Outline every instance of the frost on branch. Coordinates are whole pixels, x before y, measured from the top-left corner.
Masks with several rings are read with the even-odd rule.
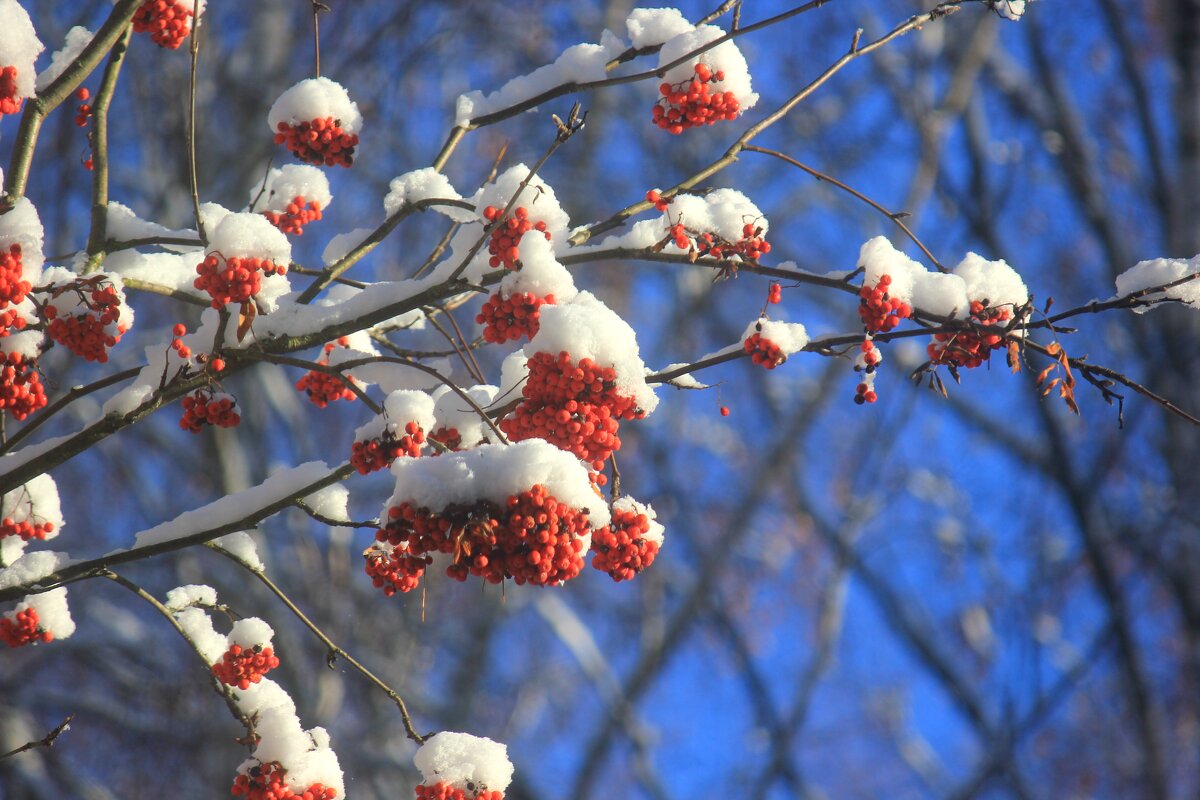
[[[321,77],[301,81],[284,92],[273,104],[268,115],[268,123],[275,136],[275,143],[284,145],[300,160],[308,164],[351,167],[363,120],[356,103],[351,100],[345,88],[328,78]]]
[[[86,28],[79,26],[75,26],[68,31],[63,46],[53,53],[50,64],[36,77],[36,90],[41,93],[62,74],[92,40],[94,34]]]
[[[507,747],[490,739],[457,732],[442,732],[428,738],[414,756],[414,763],[422,776],[422,784],[416,788],[416,800],[502,800],[505,791],[511,782],[514,769],[507,756]]]
[[[569,47],[551,64],[538,68],[529,74],[511,79],[498,90],[485,96],[481,91],[472,91],[458,97],[456,107],[456,126],[468,126],[473,119],[520,104],[560,85],[603,80],[606,76],[606,64],[625,49],[624,43],[612,32],[604,30],[600,44],[579,44]]]
[[[321,220],[323,211],[328,208],[332,200],[328,179],[320,169],[306,165],[286,165],[281,168],[270,169],[262,189],[262,197],[252,210],[257,210],[270,222],[286,234],[300,235],[308,223]],[[251,203],[259,196],[259,189],[251,190]]]
[[[611,511],[612,518],[610,524],[594,533],[591,547],[595,554],[591,563],[592,567],[608,574],[615,581],[629,580],[653,563],[664,540],[664,528],[657,520],[656,514],[651,506],[640,503],[628,496],[624,496],[613,503]]]
[[[384,200],[385,213],[389,216],[395,214],[405,206],[432,199],[462,200],[461,196],[453,187],[448,178],[433,168],[422,168],[399,176],[393,179],[389,186],[389,191]],[[477,216],[468,210],[449,205],[438,204],[431,208],[449,217],[457,222],[471,222],[477,220]]]
[[[34,96],[36,75],[35,61],[44,48],[37,36],[29,15],[16,0],[0,0],[0,117],[18,113],[25,99]]]
[[[66,587],[61,587],[49,591],[28,596],[12,610],[0,616],[0,638],[10,648],[67,638],[75,632],[75,625],[68,608]]]
[[[494,584],[508,578],[537,585],[558,584],[578,575],[594,529],[610,522],[608,508],[592,487],[587,470],[572,456],[538,439],[512,445],[486,444],[473,450],[444,454],[436,458],[399,459],[391,466],[397,485],[381,516],[386,526],[377,533],[377,543],[365,553],[367,574],[386,595],[413,590],[437,553],[451,557],[445,573],[458,581],[475,574]]]
[[[1200,254],[1189,260],[1162,258],[1139,262],[1116,277],[1117,297],[1125,297],[1142,292],[1148,289],[1177,284],[1163,290],[1145,295],[1147,301],[1175,300],[1195,308],[1200,308],[1200,280],[1195,277],[1200,271]],[[1150,306],[1134,307],[1136,313],[1144,313]]]

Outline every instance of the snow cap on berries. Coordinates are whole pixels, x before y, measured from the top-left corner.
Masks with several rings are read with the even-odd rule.
[[[677,8],[638,8],[631,11],[625,21],[627,33],[635,50],[662,44],[673,37],[692,31],[694,27]]]
[[[287,785],[295,791],[302,791],[316,782],[335,789],[339,798],[344,796],[344,778],[335,753],[330,747],[329,733],[318,727],[305,732],[294,711],[285,706],[271,706],[260,711],[254,729],[260,738],[252,757],[239,768],[239,772],[245,772],[256,765],[277,762],[286,772]]]
[[[3,617],[11,620],[27,609],[31,609],[37,614],[37,629],[49,635],[47,641],[67,638],[75,632],[76,626],[70,613],[67,601],[67,588],[62,587],[45,592],[26,596],[18,605]]]
[[[569,225],[569,217],[560,205],[553,188],[539,177],[535,175],[521,192],[512,208],[525,207],[532,222],[545,222],[553,241],[562,241]],[[523,162],[506,169],[495,181],[481,188],[472,199],[481,215],[488,206],[504,209],[516,193],[521,183],[529,174],[529,169]]]
[[[291,247],[285,235],[257,213],[230,213],[221,219],[209,235],[210,241],[206,252],[218,254],[224,258],[264,258],[278,265],[288,265],[291,260]]]
[[[381,436],[385,430],[394,435],[402,435],[405,427],[409,422],[416,422],[426,434],[435,427],[434,408],[434,399],[424,391],[401,389],[389,393],[384,402],[384,413],[355,431],[355,441],[363,441]]]
[[[0,502],[0,545],[3,549],[0,553],[0,565],[9,564],[21,555],[29,541],[53,539],[58,536],[64,523],[59,496],[55,482],[47,473],[33,478],[25,484],[4,494]]]
[[[175,612],[175,619],[203,659],[209,664],[219,662],[227,648],[227,637],[216,631],[207,612],[194,606],[189,606]]]
[[[861,246],[857,266],[864,270],[863,286],[875,287],[883,275],[889,276],[891,281],[888,287],[888,295],[910,305],[913,303],[913,291],[916,277],[926,271],[922,265],[894,247],[885,236],[876,236]]]
[[[661,546],[664,540],[665,529],[663,525],[657,521],[657,515],[652,506],[639,502],[628,495],[624,495],[613,503],[612,507],[614,511],[621,511],[636,515],[645,515],[649,523],[649,530],[641,535],[642,540]]]
[[[323,171],[313,166],[301,164],[291,164],[269,170],[256,211],[283,212],[297,196],[308,202],[316,202],[323,211],[333,201],[328,179]],[[260,189],[256,186],[250,193],[251,203],[258,196]]]
[[[504,792],[511,782],[514,769],[507,756],[507,746],[490,739],[457,732],[441,732],[427,739],[414,756],[414,764],[421,773],[425,784],[445,783],[459,789],[465,789],[468,783],[493,791]]]
[[[945,317],[964,318],[969,314],[970,305],[965,281],[958,274],[923,271],[914,275],[913,296],[912,305],[917,309],[929,314]]]
[[[1200,273],[1200,254],[1189,260],[1163,258],[1141,261],[1116,277],[1117,297],[1125,297],[1143,290],[1176,282],[1188,276]],[[1169,288],[1164,291],[1147,295],[1148,300],[1168,298],[1180,301],[1194,308],[1200,308],[1200,279],[1192,279]],[[1150,306],[1143,306],[1132,309],[1138,313],[1144,313]]]
[[[7,252],[14,243],[21,248],[21,258],[24,270],[23,278],[36,286],[40,282],[41,268],[44,262],[43,252],[44,230],[36,208],[26,197],[18,199],[11,210],[0,216],[0,252]]]
[[[473,447],[482,442],[495,442],[495,434],[474,408],[448,386],[444,385],[433,391],[432,396],[435,406],[436,429],[452,429],[457,431],[460,442],[459,448],[464,449]],[[498,388],[490,385],[476,385],[466,389],[465,393],[482,409],[486,411],[499,394]]]
[[[769,341],[778,347],[784,357],[800,351],[808,344],[809,339],[804,325],[797,323],[791,323],[760,318],[749,324],[743,333],[741,341],[744,342],[756,334]]]
[[[575,362],[588,357],[601,367],[610,367],[615,371],[617,388],[621,394],[635,399],[640,409],[648,414],[656,408],[658,399],[653,390],[645,381],[646,367],[640,356],[635,332],[620,316],[589,292],[580,292],[570,303],[543,306],[540,310],[540,329],[523,351],[528,358],[541,351],[554,355],[566,351]]]
[[[744,194],[736,189],[721,188],[702,196],[686,194],[676,195],[668,212],[661,218],[664,226],[669,226],[668,218],[675,219],[694,231],[712,233],[730,242],[736,242],[742,239],[745,226],[751,223],[765,235],[769,229],[769,222],[756,205]],[[661,231],[656,238],[663,236]]]
[[[1013,311],[1027,302],[1029,293],[1024,282],[1016,271],[1003,260],[989,261],[972,252],[968,252],[962,261],[953,269],[953,273],[965,281],[968,298],[972,301],[987,301],[990,309],[1006,305]]]
[[[36,90],[41,93],[62,74],[92,40],[94,34],[86,28],[81,26],[75,26],[68,31],[62,48],[54,52],[49,65],[36,77]]]
[[[356,103],[352,101],[346,89],[339,84],[325,77],[302,80],[282,93],[269,110],[268,121],[271,132],[276,132],[280,123],[294,126],[304,122],[329,118],[339,121],[341,129],[348,134],[357,134],[361,129],[363,120]]]
[[[442,509],[453,504],[470,505],[482,499],[503,506],[507,499],[538,485],[544,486],[550,495],[576,509],[588,509],[589,525],[594,529],[609,523],[608,508],[593,489],[586,468],[574,456],[540,439],[532,439],[509,445],[486,444],[472,450],[444,454],[436,458],[398,459],[392,463],[391,470],[396,479],[395,491],[384,508],[384,520],[388,509],[406,502],[419,507]]]
[[[14,102],[34,96],[36,75],[34,62],[45,47],[37,36],[29,15],[16,0],[0,0],[0,19],[3,23],[0,27],[0,116],[17,112]]]
[[[244,649],[252,649],[256,647],[269,647],[273,637],[273,629],[264,621],[256,617],[249,617],[236,621],[233,625],[227,637],[228,645],[237,645]]]
[[[500,295],[505,298],[521,293],[530,293],[542,299],[552,295],[557,303],[569,302],[578,294],[574,281],[569,271],[555,258],[553,244],[542,236],[528,235],[522,238],[520,246],[521,260],[521,269],[507,271],[500,285]]]
[[[411,204],[430,199],[442,199],[463,200],[462,196],[456,191],[446,176],[432,167],[428,167],[405,173],[393,179],[389,186],[389,191],[384,200],[385,213],[390,217],[407,204]],[[477,216],[468,210],[449,205],[435,205],[432,209],[449,217],[456,222],[471,222],[476,220]]]
[[[759,95],[752,91],[750,72],[744,56],[733,41],[725,41],[719,45],[685,61],[669,70],[663,81],[674,84],[692,80],[695,64],[702,63],[707,65],[714,74],[719,71],[724,73],[724,78],[713,85],[716,90],[733,93],[742,112],[752,108],[758,101]],[[718,27],[710,25],[704,25],[675,35],[666,41],[659,52],[658,66],[662,67],[725,35],[725,31]]]

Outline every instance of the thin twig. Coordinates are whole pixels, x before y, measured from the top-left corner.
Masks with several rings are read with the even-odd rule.
[[[0,761],[33,749],[41,747],[49,748],[53,746],[60,735],[67,730],[75,715],[74,713],[69,715],[45,736],[41,739],[35,741],[31,741],[6,753],[0,755]]]

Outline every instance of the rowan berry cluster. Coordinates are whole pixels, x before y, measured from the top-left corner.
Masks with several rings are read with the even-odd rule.
[[[432,563],[432,557],[428,555],[417,556],[400,549],[388,550],[372,546],[365,553],[365,571],[375,587],[381,589],[387,597],[391,597],[397,592],[406,593],[416,588],[427,567]]]
[[[484,218],[494,224],[489,241],[489,265],[494,268],[503,265],[504,269],[514,270],[519,268],[519,244],[524,235],[533,229],[542,232],[548,241],[552,238],[544,221],[530,221],[528,209],[524,207],[516,208],[512,216],[497,222],[503,213],[503,209],[493,206],[487,206],[483,213]]]
[[[219,661],[213,664],[211,668],[213,674],[224,684],[246,690],[250,685],[259,683],[263,675],[281,664],[271,647],[260,647],[244,648],[237,644],[232,644]]]
[[[584,536],[588,533],[588,509],[577,509],[559,501],[540,484],[508,497],[500,506],[484,499],[469,505],[456,504],[437,511],[403,502],[389,509],[387,526],[377,532],[377,541],[392,548],[386,566],[393,567],[400,580],[383,581],[383,589],[404,592],[412,589],[430,561],[427,556],[439,551],[453,558],[445,574],[462,582],[471,574],[496,584],[510,577],[520,584],[546,585],[563,582],[578,575],[583,565]],[[387,548],[378,546],[367,552],[368,571],[376,585],[381,585],[380,555]]]
[[[146,0],[135,13],[133,19],[134,31],[138,33],[150,33],[152,39],[158,46],[169,49],[178,49],[190,32],[193,7],[191,0]]]
[[[0,540],[12,536],[19,536],[23,541],[38,540],[44,540],[46,536],[55,530],[55,524],[50,521],[38,522],[29,518],[20,521],[16,521],[10,517],[5,517],[0,523]]]
[[[19,97],[16,83],[17,71],[16,67],[11,65],[0,68],[0,116],[19,113],[24,98]]]
[[[86,127],[93,114],[92,106],[86,102],[82,102],[78,107],[74,121],[77,126],[81,128]],[[81,101],[85,101],[89,99],[90,95],[90,91],[85,87],[80,87],[76,92],[76,98]]]
[[[523,399],[511,415],[500,421],[499,427],[513,442],[539,437],[589,463],[598,474],[603,468],[604,462],[622,445],[618,433],[619,421],[637,419],[645,416],[634,398],[618,393],[614,368],[600,366],[588,357],[574,363],[569,353],[561,352],[556,356],[546,353],[537,353],[527,361],[528,378],[523,388]],[[597,476],[597,483],[604,486],[606,479],[602,474]]]
[[[309,401],[323,409],[332,402],[339,400],[354,400],[356,395],[343,380],[336,375],[316,370],[310,370],[295,384],[295,388],[306,393]],[[323,366],[328,365],[328,358],[336,346],[346,346],[347,341],[344,336],[335,343],[331,342],[324,346],[324,355],[317,363]],[[351,380],[348,375],[345,380]]]
[[[767,369],[773,369],[784,362],[787,358],[778,345],[766,338],[760,333],[755,333],[745,339],[743,343],[743,348],[751,357],[752,362]]]
[[[695,232],[687,228],[683,222],[678,222],[668,228],[669,238],[678,249],[695,252],[696,256],[708,256],[718,259],[723,259],[737,256],[746,262],[755,263],[764,255],[771,251],[771,245],[763,236],[763,229],[754,223],[744,223],[741,239],[735,242],[711,232]]]
[[[529,292],[516,292],[504,298],[498,290],[490,295],[483,305],[476,317],[476,323],[484,325],[482,334],[485,340],[492,343],[500,343],[534,337],[540,328],[540,305],[557,303],[555,297],[552,293],[544,297],[539,297]]]
[[[7,252],[0,252],[0,308],[6,308],[9,304],[16,305],[24,301],[32,287],[29,281],[23,279],[23,273],[22,250],[19,244],[14,243],[9,246]]]
[[[285,234],[302,235],[304,226],[313,221],[319,221],[322,217],[322,211],[319,201],[307,201],[303,196],[295,196],[282,212],[264,211],[263,216]]]
[[[446,449],[450,451],[458,451],[462,449],[463,442],[461,434],[457,428],[441,426],[427,435],[429,439],[440,444]]]
[[[182,429],[197,433],[206,425],[229,428],[237,426],[240,422],[240,416],[236,411],[236,401],[228,394],[214,394],[202,388],[183,398],[182,403],[184,412],[179,424]]]
[[[780,284],[776,282],[770,284],[768,295],[768,304],[779,304],[782,299],[782,288]]]
[[[108,349],[116,345],[126,331],[126,326],[117,323],[121,308],[121,300],[114,286],[110,285],[104,287],[96,286],[85,296],[83,313],[70,313],[61,315],[57,306],[47,303],[43,310],[48,322],[46,330],[50,338],[86,360],[103,363],[108,360]]]
[[[870,334],[889,331],[895,328],[901,320],[909,318],[912,312],[911,306],[898,298],[889,296],[889,290],[892,280],[888,274],[882,274],[874,287],[864,285],[859,291],[860,301],[858,310],[866,332]]]
[[[694,75],[691,79],[672,84],[665,82],[659,86],[661,96],[652,109],[652,119],[654,124],[672,134],[679,134],[689,128],[715,124],[718,120],[735,120],[740,112],[740,104],[733,92],[719,90],[716,85],[725,79],[724,71],[714,71],[702,62],[694,65]]]
[[[0,370],[0,408],[8,411],[16,420],[23,420],[29,415],[47,404],[47,398],[34,361],[17,352],[12,352],[0,357],[0,362],[4,365]]]
[[[439,782],[432,785],[420,785],[416,786],[415,800],[504,800],[504,795],[501,791],[489,790],[484,787],[475,787],[469,784],[466,788],[459,788],[444,782]]]
[[[251,800],[334,800],[338,793],[335,789],[316,783],[299,792],[294,791],[286,782],[286,770],[278,763],[272,762],[251,767],[246,774],[238,774],[231,789],[231,795]]]
[[[957,367],[974,368],[989,360],[991,352],[1004,346],[1004,332],[986,333],[974,330],[934,333],[933,341],[927,346],[927,355],[934,365],[945,364]],[[980,325],[1001,327],[1014,316],[1010,306],[990,308],[987,300],[970,302],[970,321]]]
[[[306,163],[317,165],[350,167],[353,162],[355,148],[359,142],[358,135],[344,131],[339,120],[329,117],[293,124],[278,122],[274,139],[276,144],[283,144],[300,160]]]
[[[630,580],[653,563],[659,550],[659,543],[643,537],[650,531],[650,521],[646,514],[628,508],[614,507],[611,513],[612,518],[609,525],[593,533],[592,549],[595,553],[591,563],[592,567],[610,575],[614,581]]]
[[[863,374],[863,378],[856,386],[854,400],[855,404],[873,403],[877,402],[877,395],[874,389],[874,384],[877,366],[882,362],[882,355],[868,334],[859,347],[859,352],[855,359],[855,371]]]
[[[419,457],[426,441],[426,434],[417,422],[409,421],[404,428],[404,433],[398,438],[387,429],[377,438],[364,441],[355,441],[352,445],[350,463],[359,473],[364,475],[387,467],[395,459],[401,457]]]
[[[277,265],[268,259],[251,257],[240,258],[236,257],[226,259],[215,253],[208,255],[197,267],[198,276],[193,283],[194,287],[207,292],[212,299],[211,306],[218,309],[230,303],[238,304],[247,302],[261,290],[263,275],[286,275],[287,265]]]
[[[40,629],[40,622],[36,610],[32,607],[28,607],[11,615],[0,616],[0,637],[10,649],[40,642],[49,642],[53,640],[53,634]]]

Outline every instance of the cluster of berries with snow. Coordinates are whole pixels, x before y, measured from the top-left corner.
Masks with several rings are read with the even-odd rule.
[[[539,220],[532,222],[528,209],[524,207],[517,207],[512,215],[497,223],[504,209],[488,205],[483,212],[484,218],[495,225],[491,232],[488,245],[490,257],[489,265],[494,268],[502,266],[509,270],[518,269],[520,256],[519,245],[525,234],[533,230],[540,231],[547,241],[551,239],[551,234],[547,229],[547,222]]]
[[[0,369],[0,408],[6,411],[19,421],[24,419],[47,404],[47,396],[34,360],[25,357],[22,353],[13,351],[0,358],[0,363],[4,364]]]
[[[359,473],[364,475],[385,468],[397,458],[404,457],[419,457],[426,442],[425,432],[417,422],[409,421],[404,425],[402,434],[397,436],[387,429],[379,437],[353,442],[350,463]]]
[[[27,11],[15,0],[0,0],[0,91],[0,117],[18,113],[25,98],[34,96],[36,71],[35,64],[38,56],[44,48],[38,37]]]
[[[803,349],[808,343],[807,331],[802,324],[775,321],[762,317],[751,323],[744,332],[742,338],[742,348],[750,357],[753,363],[772,370],[786,361],[788,356]]]
[[[347,376],[344,380],[336,375],[316,370],[310,370],[295,385],[297,390],[305,392],[310,402],[320,408],[324,408],[333,402],[340,400],[353,401],[356,397],[355,392],[348,387],[345,381],[351,379]],[[329,356],[337,346],[347,347],[349,343],[345,336],[336,342],[326,343],[323,356],[317,363],[325,367],[329,362]]]
[[[976,324],[997,328],[996,333],[973,330],[936,333],[927,347],[927,354],[932,364],[939,365],[951,365],[956,367],[975,368],[989,360],[991,352],[1005,346],[1004,326],[1014,316],[1011,306],[989,307],[987,300],[975,300],[970,303],[970,320]]]
[[[630,498],[624,497],[614,503],[611,510],[611,521],[609,525],[596,531],[592,540],[592,550],[595,554],[591,563],[592,567],[608,574],[615,581],[630,580],[654,562],[663,540],[663,528],[656,520],[656,516],[652,508],[638,503]]]
[[[50,338],[86,360],[103,363],[108,360],[108,350],[118,343],[127,330],[127,324],[121,321],[124,303],[123,294],[111,283],[101,283],[102,279],[89,279],[59,292],[44,306],[44,315],[48,321],[46,331]]]
[[[53,480],[47,475],[42,475],[5,494],[0,502],[0,541],[14,536],[24,542],[54,538],[63,522],[57,489]]]
[[[430,737],[415,754],[414,761],[424,780],[416,787],[415,800],[503,800],[505,790],[512,780],[513,768],[504,745],[485,738],[457,732],[443,732]]]
[[[28,597],[10,611],[0,616],[0,638],[8,647],[13,648],[39,643],[46,643],[71,636],[76,628],[67,606],[66,588],[60,588]]]
[[[557,302],[553,293],[541,298],[531,292],[515,292],[506,297],[500,292],[495,292],[488,297],[476,317],[476,322],[484,326],[482,334],[485,340],[492,343],[501,343],[534,337],[540,328],[540,306],[548,304],[552,305]]]
[[[773,369],[786,361],[787,357],[778,345],[765,337],[759,331],[744,340],[743,345],[744,351],[749,354],[753,363],[762,366],[767,369]]]
[[[296,196],[285,206],[282,212],[264,211],[263,215],[274,225],[286,234],[301,235],[305,225],[313,221],[319,221],[322,217],[321,205],[316,201],[307,201],[303,196]]]
[[[561,351],[556,355],[544,352],[537,352],[527,360],[528,378],[522,390],[523,399],[512,414],[499,422],[500,429],[512,440],[543,439],[587,462],[599,474],[605,462],[622,445],[618,433],[620,420],[634,420],[646,416],[634,397],[623,394],[618,390],[615,368],[601,366],[592,359],[585,357],[576,362],[568,352]],[[600,473],[596,481],[602,485],[607,481]]]
[[[133,20],[134,31],[138,33],[149,33],[152,39],[158,46],[168,49],[178,49],[191,31],[194,6],[193,0],[146,0],[135,13]],[[200,0],[200,12],[203,13],[204,1]]]
[[[327,208],[332,200],[328,180],[321,170],[305,165],[287,165],[280,169],[272,169],[264,184],[262,193],[265,197],[265,206],[260,213],[284,234],[302,235],[305,225],[322,219],[323,210]],[[256,192],[252,202],[260,199]]]
[[[538,485],[509,496],[501,505],[483,500],[469,505],[454,505],[438,510],[415,507],[406,502],[389,508],[387,525],[377,533],[377,540],[393,547],[388,566],[395,566],[401,582],[390,584],[395,590],[408,591],[432,561],[428,554],[443,553],[453,558],[445,574],[462,582],[471,574],[497,584],[510,577],[520,584],[547,585],[560,583],[577,576],[582,568],[585,537],[590,531],[587,510],[574,508],[552,496],[544,486]]]
[[[909,318],[912,313],[912,307],[901,299],[890,295],[888,290],[893,280],[889,274],[882,274],[874,286],[863,285],[859,292],[860,301],[858,312],[868,334],[891,331],[903,320]]]
[[[418,458],[426,444],[426,432],[433,429],[435,424],[433,398],[424,392],[409,390],[398,390],[389,394],[384,403],[384,414],[356,430],[350,458],[350,462],[361,475],[382,469],[401,457]]]
[[[194,287],[208,293],[212,299],[211,306],[218,309],[230,304],[241,304],[247,302],[261,291],[263,277],[277,274],[286,275],[287,265],[278,265],[266,258],[248,257],[232,257],[225,259],[215,252],[208,255],[197,267],[198,276],[193,283]]]
[[[236,400],[228,393],[214,393],[204,389],[200,389],[182,399],[183,414],[180,420],[180,428],[198,434],[205,425],[229,428],[238,426],[241,419],[236,410]]]
[[[733,91],[722,91],[720,85],[726,78],[723,70],[713,70],[706,64],[701,62],[694,65],[692,78],[675,84],[664,82],[659,87],[660,98],[653,108],[652,119],[656,125],[672,134],[679,134],[690,128],[714,124],[719,121],[736,119],[741,112],[740,102]]]
[[[268,119],[276,144],[283,144],[303,163],[319,165],[351,167],[358,142],[362,119],[356,104],[351,101],[345,88],[330,79],[321,77],[302,81],[285,91],[275,102],[269,112]]]
[[[338,796],[337,790],[319,783],[314,783],[298,792],[292,789],[288,782],[286,770],[276,762],[250,766],[245,772],[237,775],[231,789],[231,795],[249,800],[335,800]]]
[[[237,644],[232,644],[219,661],[211,666],[212,673],[224,684],[246,690],[252,684],[259,683],[266,673],[279,666],[280,662],[270,646],[256,646],[247,648]]]

